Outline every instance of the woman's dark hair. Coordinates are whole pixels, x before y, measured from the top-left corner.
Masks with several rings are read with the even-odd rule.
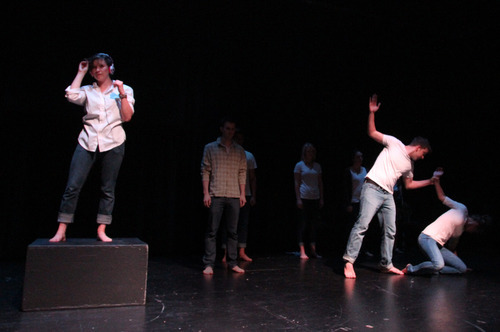
[[[94,65],[94,61],[100,59],[104,60],[107,65],[110,69],[110,74],[113,74],[115,70],[113,59],[108,54],[104,53],[98,53],[86,59],[88,61],[89,65],[89,71],[93,70]]]

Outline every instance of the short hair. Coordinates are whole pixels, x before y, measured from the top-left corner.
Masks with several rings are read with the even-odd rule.
[[[316,157],[316,153],[317,153],[316,149],[313,144],[309,143],[305,143],[302,148],[302,152],[301,157],[302,160],[305,160],[305,156],[306,152],[308,149],[312,149],[313,153],[313,161],[315,161]]]
[[[350,153],[351,159],[352,161],[355,158],[358,153],[362,153],[360,154],[363,155],[363,152],[358,149],[352,149]]]
[[[97,60],[101,59],[105,61],[106,65],[110,68],[110,73],[113,74],[115,70],[114,63],[113,59],[108,54],[104,53],[97,53],[86,59],[88,61],[89,65],[89,71],[91,71],[94,67],[94,61]]]
[[[486,214],[482,215],[478,214],[473,214],[469,216],[469,218],[474,220],[478,225],[481,229],[482,228],[489,226],[492,222],[492,218],[491,216]]]
[[[413,139],[410,144],[410,146],[419,146],[422,148],[428,149],[429,154],[432,150],[432,149],[428,140],[428,139],[418,136],[414,138]]]
[[[220,120],[220,127],[224,127],[225,123],[232,123],[236,125],[237,123],[237,121],[232,117],[228,117],[230,116],[226,117],[225,117]]]

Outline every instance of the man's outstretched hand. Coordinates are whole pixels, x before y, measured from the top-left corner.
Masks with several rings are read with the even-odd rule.
[[[379,109],[381,104],[379,103],[377,103],[377,96],[378,95],[374,94],[370,97],[369,102],[369,108],[370,112],[375,112]]]

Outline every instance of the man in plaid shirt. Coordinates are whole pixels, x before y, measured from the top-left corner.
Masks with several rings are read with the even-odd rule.
[[[236,122],[230,119],[224,119],[222,123],[220,129],[222,135],[215,141],[205,146],[201,165],[201,171],[203,190],[203,203],[209,210],[209,215],[205,237],[205,253],[203,259],[204,267],[203,274],[212,275],[216,256],[216,238],[222,215],[225,214],[225,223],[227,231],[227,254],[226,258],[228,266],[232,271],[239,273],[246,272],[237,265],[237,227],[240,208],[246,204],[245,190],[247,166],[246,156],[243,148],[233,141],[236,128]]]

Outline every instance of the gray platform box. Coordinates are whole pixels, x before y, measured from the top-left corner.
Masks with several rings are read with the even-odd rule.
[[[145,305],[146,295],[148,260],[148,245],[136,238],[119,238],[107,243],[93,239],[69,239],[65,242],[52,243],[45,239],[38,239],[28,246],[23,290],[22,311],[28,311],[75,308],[87,308],[138,305]]]

